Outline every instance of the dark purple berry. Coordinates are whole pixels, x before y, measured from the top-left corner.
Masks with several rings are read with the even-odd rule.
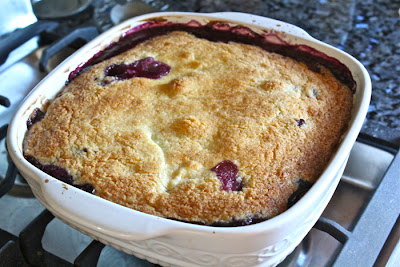
[[[214,167],[211,170],[215,172],[218,178],[221,182],[222,184],[221,189],[227,191],[241,191],[243,186],[242,182],[242,178],[241,180],[238,175],[239,170],[238,166],[231,161],[230,160],[226,160],[219,163]]]
[[[65,169],[61,167],[49,164],[42,164],[32,156],[24,154],[25,159],[33,165],[44,172],[53,177],[61,181],[71,185],[75,187],[90,193],[94,194],[95,190],[93,186],[90,184],[84,184],[82,185],[76,184],[71,174]]]
[[[29,130],[31,126],[36,123],[40,121],[45,117],[45,113],[43,112],[38,108],[36,108],[32,113],[30,117],[28,118],[27,123],[27,127]]]
[[[271,217],[261,217],[260,215],[256,214],[255,215],[244,218],[238,219],[239,218],[234,218],[229,221],[217,221],[211,224],[206,224],[202,222],[196,221],[187,221],[179,220],[172,218],[168,219],[180,221],[193,224],[202,225],[206,225],[216,227],[236,227],[249,225],[259,223],[267,220]]]
[[[287,208],[290,208],[306,194],[313,184],[313,183],[310,182],[306,180],[300,179],[299,178],[296,182],[298,186],[297,190],[289,197],[288,201]]]
[[[148,57],[143,59],[135,61],[131,64],[127,65],[123,63],[119,64],[113,64],[106,68],[105,72],[105,76],[109,76],[114,77],[118,80],[124,80],[137,77],[140,77],[152,79],[158,79],[166,75],[170,72],[171,68],[170,66],[162,62],[156,61],[153,57]]]
[[[56,178],[68,184],[73,185],[74,180],[73,179],[72,175],[65,169],[54,165],[42,165],[42,171],[43,171],[51,176]]]
[[[84,184],[82,185],[74,184],[75,187],[82,190],[92,194],[96,193],[95,192],[95,188],[90,184]]]
[[[298,126],[300,127],[306,123],[304,119],[300,119],[296,120]]]

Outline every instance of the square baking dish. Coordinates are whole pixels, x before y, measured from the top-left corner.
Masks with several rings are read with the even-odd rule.
[[[28,182],[34,194],[46,208],[62,221],[80,231],[105,244],[151,262],[167,266],[275,266],[285,259],[301,241],[318,219],[327,205],[341,177],[351,149],[360,130],[367,112],[371,93],[371,84],[369,76],[362,64],[346,53],[313,38],[300,28],[280,21],[248,14],[227,12],[210,14],[175,12],[149,14],[130,19],[102,34],[70,56],[40,82],[22,102],[9,125],[7,143],[9,154],[22,175]],[[176,23],[195,23],[205,24],[211,21],[219,21],[233,26],[237,25],[244,26],[257,33],[272,34],[290,44],[310,47],[340,61],[349,69],[357,85],[354,96],[353,114],[349,125],[336,152],[320,177],[307,193],[292,207],[283,213],[269,220],[251,225],[239,227],[214,227],[192,224],[161,218],[124,207],[83,191],[57,180],[31,165],[23,156],[22,146],[27,127],[26,122],[35,109],[43,107],[49,99],[53,99],[64,86],[69,74],[111,43],[115,42],[129,30],[146,23],[151,20]]]

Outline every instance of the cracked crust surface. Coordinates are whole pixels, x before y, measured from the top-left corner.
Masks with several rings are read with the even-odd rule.
[[[234,43],[219,43],[197,38],[185,32],[174,32],[167,35],[153,38],[120,55],[96,65],[73,80],[47,108],[45,117],[30,128],[24,142],[24,153],[34,157],[43,164],[52,164],[67,169],[78,183],[90,183],[95,187],[96,195],[127,207],[159,216],[208,224],[246,218],[254,215],[269,218],[285,211],[289,197],[296,189],[298,179],[315,182],[332,156],[348,123],[351,113],[353,97],[351,90],[336,80],[329,71],[322,68],[320,73],[311,72],[304,64],[277,54],[267,52],[258,47]],[[120,81],[109,81],[110,77],[104,77],[104,69],[112,64],[129,63],[148,57],[152,57],[171,66],[171,73],[159,79],[136,78]],[[240,176],[243,180],[243,190],[235,192],[221,190],[221,182],[211,169],[223,160],[230,160],[238,166]],[[301,118],[305,123],[298,126]]]

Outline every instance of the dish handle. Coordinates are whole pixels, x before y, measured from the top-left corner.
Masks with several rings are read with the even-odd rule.
[[[216,13],[206,14],[216,18],[224,19],[225,20],[230,18],[237,22],[241,22],[247,24],[251,24],[257,26],[264,27],[268,24],[268,28],[275,30],[279,32],[284,32],[288,34],[307,39],[315,39],[311,35],[301,28],[292,24],[277,20],[269,18],[256,15],[238,12],[220,12]]]

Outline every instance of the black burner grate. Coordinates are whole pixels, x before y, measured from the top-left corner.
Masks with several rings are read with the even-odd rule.
[[[0,185],[0,197],[1,197],[11,190],[15,182],[16,174],[17,174],[17,170],[14,164],[10,159],[8,162],[8,166],[7,171],[5,177],[1,180]],[[7,133],[8,127],[8,125],[5,125],[0,128],[0,141],[4,139],[5,139]]]
[[[97,241],[94,241],[78,256],[73,264],[63,259],[44,250],[41,241],[47,226],[55,217],[47,210],[45,210],[40,214],[20,233],[19,238],[3,230],[0,230],[0,262],[6,266],[57,266],[61,267],[84,266],[96,266],[101,252],[105,245]]]
[[[400,153],[398,147],[391,146],[387,143],[367,136],[362,136],[359,141],[369,144],[375,143],[381,149],[393,154],[394,158],[378,186],[364,209],[355,226],[351,232],[343,231],[338,235],[341,237],[346,236],[343,248],[335,260],[333,266],[373,266],[377,259],[400,214],[400,181],[399,177],[400,163]]]
[[[53,32],[43,32],[41,35],[41,41],[45,43],[52,43],[44,50],[39,62],[39,71],[45,71],[49,59],[66,47],[70,46],[76,49],[80,48],[82,46],[94,38],[99,34],[98,30],[93,26],[89,26],[85,27],[81,27],[73,30],[69,32],[64,36],[60,37]]]

